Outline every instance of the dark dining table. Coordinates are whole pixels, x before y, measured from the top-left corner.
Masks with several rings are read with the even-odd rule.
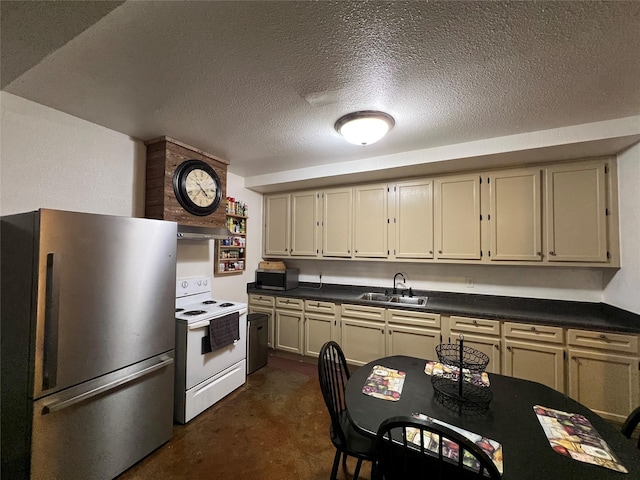
[[[435,398],[431,378],[424,370],[428,360],[405,356],[390,356],[373,361],[357,369],[348,381],[345,396],[347,414],[355,429],[365,435],[375,436],[379,426],[386,418],[402,415],[423,414],[496,441],[503,445],[503,480],[561,480],[579,479],[598,480],[640,480],[640,454],[632,442],[621,434],[620,429],[576,401],[553,389],[538,383],[497,374],[489,374],[492,399],[487,409],[479,412],[459,412]],[[578,461],[553,451],[534,411],[534,404],[566,412],[580,414],[587,418],[629,473],[622,473],[603,467]],[[373,368],[378,365],[406,373],[399,400],[392,401],[379,398],[363,393],[363,388]]]

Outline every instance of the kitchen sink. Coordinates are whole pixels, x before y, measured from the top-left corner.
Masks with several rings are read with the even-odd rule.
[[[394,303],[410,305],[422,306],[426,305],[427,301],[427,297],[422,297],[418,296],[414,297],[409,297],[397,295],[387,295],[379,293],[365,293],[358,297],[362,300],[375,302],[390,303]]]
[[[360,299],[369,301],[382,302],[386,302],[390,301],[390,296],[378,293],[365,293],[360,296]]]
[[[394,303],[406,304],[424,306],[427,302],[427,297],[410,297],[394,296],[390,297],[388,301]]]

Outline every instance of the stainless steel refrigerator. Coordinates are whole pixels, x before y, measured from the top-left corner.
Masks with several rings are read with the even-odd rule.
[[[111,479],[170,439],[173,427],[174,346],[177,225],[172,222],[41,209],[33,212],[2,217],[0,227],[1,317],[1,438],[2,479]]]

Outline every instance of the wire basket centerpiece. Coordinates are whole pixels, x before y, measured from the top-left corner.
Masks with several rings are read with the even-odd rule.
[[[436,352],[440,363],[453,369],[457,374],[453,376],[440,376],[432,375],[432,382],[436,399],[445,406],[462,414],[476,414],[484,412],[488,407],[492,399],[492,393],[489,387],[482,382],[481,377],[489,362],[489,357],[482,352],[464,345],[464,339],[461,334],[459,343],[436,345]]]

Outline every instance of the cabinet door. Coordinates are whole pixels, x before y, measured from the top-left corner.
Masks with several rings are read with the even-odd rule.
[[[433,180],[419,180],[415,181],[400,183],[395,186],[395,216],[394,220],[395,232],[395,248],[394,254],[396,258],[433,258]]]
[[[347,318],[341,319],[341,345],[347,361],[348,362],[355,365],[362,365],[379,358],[385,357],[385,326],[383,322],[370,321]]]
[[[545,168],[545,182],[546,208],[545,212],[546,240],[546,247],[549,261],[588,262],[607,262],[606,207],[606,163],[593,161],[553,166]]]
[[[387,328],[387,356],[394,355],[404,355],[431,360],[437,359],[435,348],[441,341],[440,331],[421,327],[393,324],[389,324]]]
[[[435,192],[435,237],[436,259],[480,260],[481,256],[480,245],[480,177],[476,175],[462,175],[437,179],[434,184]]]
[[[289,255],[290,227],[290,194],[265,195],[265,219],[264,242],[264,257],[280,257]]]
[[[323,244],[322,253],[324,257],[351,257],[352,241],[352,229],[353,193],[351,188],[338,188],[324,191],[323,196]]]
[[[489,259],[493,261],[505,260],[520,261],[542,261],[541,206],[541,173],[539,169],[517,169],[494,173],[488,176],[488,182],[490,193],[490,213],[488,219],[488,224],[490,228],[490,249],[488,253]]]
[[[315,257],[319,255],[319,251],[316,240],[316,232],[319,227],[318,212],[318,206],[319,193],[315,191],[309,191],[305,192],[297,192],[291,194],[292,221],[291,230],[291,256],[308,256]]]
[[[489,363],[486,369],[487,372],[501,374],[501,340],[497,337],[493,337],[487,336],[463,334],[464,345],[475,349],[485,354],[489,357]],[[452,340],[459,344],[459,338],[452,332]]]
[[[548,386],[560,392],[565,393],[565,374],[564,347],[539,343],[515,341],[507,338],[505,344],[504,374],[510,376],[537,382]]]
[[[310,314],[306,312],[305,316],[304,333],[304,354],[309,356],[318,357],[321,347],[328,341],[333,339],[332,333],[335,320],[335,315]]]
[[[276,325],[275,348],[294,353],[303,354],[303,340],[302,329],[303,313],[298,311],[276,310]]]
[[[387,241],[388,217],[387,204],[388,198],[386,185],[366,185],[353,188],[355,199],[354,205],[355,209],[354,217],[355,233],[354,257],[388,257],[388,251]]]
[[[638,357],[569,348],[569,396],[580,402],[606,419],[622,423],[630,412],[640,404],[640,391],[638,371]]]

